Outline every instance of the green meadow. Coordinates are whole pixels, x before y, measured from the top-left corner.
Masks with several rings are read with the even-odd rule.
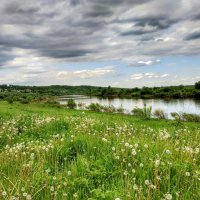
[[[140,117],[128,115],[96,112],[49,107],[44,104],[23,104],[17,103],[9,104],[1,100],[0,105],[0,199],[5,200],[70,200],[74,199],[83,200],[166,200],[176,199],[181,200],[200,200],[200,123],[153,119],[146,120]]]

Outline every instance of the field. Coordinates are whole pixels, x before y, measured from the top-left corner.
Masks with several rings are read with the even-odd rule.
[[[152,120],[145,120],[138,117],[115,114],[98,113],[87,111],[69,110],[61,108],[51,108],[41,104],[30,104],[24,105],[16,103],[10,105],[6,102],[0,101],[0,199],[16,200],[18,199],[23,200],[60,200],[65,199],[69,200],[73,199],[84,200],[141,200],[145,199],[166,200],[176,199],[185,200],[200,200],[200,123],[180,123],[175,121],[150,119]]]

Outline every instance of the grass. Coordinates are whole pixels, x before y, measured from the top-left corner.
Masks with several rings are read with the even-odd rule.
[[[0,103],[0,199],[11,199],[58,200],[62,199],[97,200],[117,200],[168,199],[195,200],[200,199],[200,158],[199,154],[200,128],[200,123],[186,123],[178,124],[174,121],[153,119],[147,120],[138,117],[132,116],[107,113],[98,113],[87,111],[69,110],[61,108],[50,108],[41,104],[35,104],[23,105],[15,103],[11,105],[2,101]]]

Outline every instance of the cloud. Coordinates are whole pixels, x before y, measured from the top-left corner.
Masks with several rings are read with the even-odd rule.
[[[93,78],[102,76],[113,73],[115,72],[114,67],[110,66],[112,67],[105,67],[97,68],[90,70],[87,69],[74,71],[61,71],[57,73],[57,76],[60,77],[65,77],[63,78],[70,77],[76,77],[84,79],[85,78]]]
[[[200,31],[196,32],[194,32],[190,34],[185,37],[185,40],[195,40],[200,39]]]
[[[125,60],[128,64],[129,66],[134,67],[150,66],[159,64],[160,62],[161,64],[161,60],[159,59],[152,59],[147,57],[145,60],[139,60],[136,58],[130,58]]]
[[[155,78],[153,79],[157,78],[155,79],[160,78],[165,78],[169,76],[169,74],[159,74],[151,72],[150,73],[146,73],[136,74],[132,74],[130,77],[131,80],[138,80],[144,78]]]
[[[35,74],[41,74],[45,71],[53,70],[51,72],[60,71],[59,66],[70,63],[78,63],[110,61],[122,61],[131,66],[150,66],[159,64],[158,58],[173,56],[197,56],[200,49],[199,32],[199,10],[200,2],[196,0],[187,1],[183,0],[176,1],[172,0],[98,0],[71,0],[67,1],[61,0],[49,0],[48,2],[44,0],[24,1],[10,0],[12,1],[1,0],[0,9],[0,70],[15,70],[15,73],[22,73],[23,69],[26,74],[35,70]],[[91,72],[81,68],[78,70],[83,77],[88,77]],[[19,55],[19,51],[24,52]],[[94,65],[94,69],[98,68]],[[64,71],[69,71],[65,68]],[[8,76],[8,74],[3,75]]]

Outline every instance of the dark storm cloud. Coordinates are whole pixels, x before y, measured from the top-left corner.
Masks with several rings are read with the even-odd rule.
[[[198,32],[194,32],[190,34],[185,37],[185,40],[195,40],[200,39],[200,31]]]
[[[39,10],[39,8],[37,7],[23,8],[22,5],[19,4],[19,2],[10,2],[12,3],[8,3],[5,7],[5,13],[9,14],[10,15],[20,14],[21,16],[21,14],[24,15],[24,14],[27,15],[31,15],[37,13]]]
[[[171,20],[166,17],[162,16],[160,16],[154,17],[150,16],[148,17],[137,19],[135,20],[137,21],[135,25],[136,26],[143,27],[147,26],[151,26],[156,28],[156,30],[160,30],[168,28],[176,22],[175,20]]]
[[[183,0],[177,1],[171,0],[167,1],[163,0],[72,0],[68,1],[64,0],[41,0],[13,1],[2,0],[0,6],[0,44],[3,49],[8,49],[4,54],[0,53],[0,64],[2,65],[15,56],[13,52],[16,49],[33,50],[35,56],[44,56],[53,59],[71,61],[111,60],[126,57],[133,57],[150,55],[152,56],[169,55],[172,47],[175,55],[182,54],[194,54],[196,49],[193,44],[189,45],[191,41],[199,38],[199,32],[195,32],[199,18],[198,9],[199,3],[194,0],[191,0],[191,9],[187,10]],[[179,47],[183,47],[182,40],[172,44],[166,42],[156,43],[153,37],[158,37],[163,41],[169,41],[164,38],[169,36],[177,39],[181,38],[188,41],[183,50]],[[180,26],[184,27],[185,32],[178,32]],[[194,32],[186,37],[185,36],[188,31]],[[127,42],[131,37],[133,44]]]

